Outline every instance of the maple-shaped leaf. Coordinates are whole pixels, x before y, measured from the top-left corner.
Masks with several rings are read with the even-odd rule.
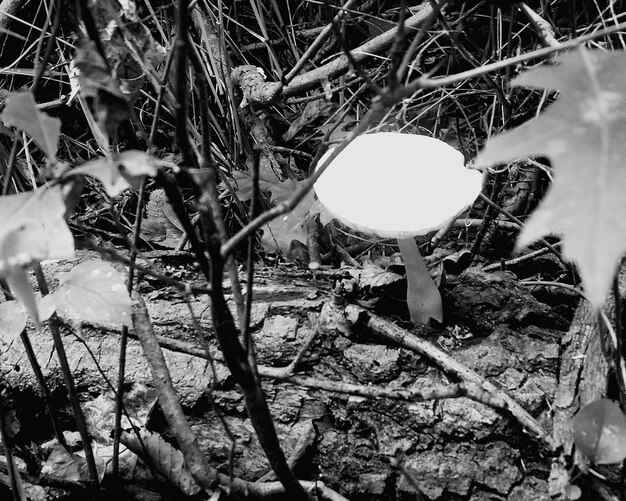
[[[311,205],[308,213],[312,216],[319,214],[320,222],[322,226],[326,226],[328,224],[334,219],[334,216],[328,212],[328,210],[316,199]]]
[[[362,269],[361,271],[360,269],[359,286],[364,287],[369,287],[373,289],[378,287],[382,287],[398,281],[402,280],[402,276],[398,274],[384,269],[370,262],[365,262]]]
[[[290,212],[271,221],[261,228],[267,232],[263,235],[262,243],[267,251],[272,252],[278,250],[287,251],[292,240],[298,240],[305,243],[307,239],[305,224],[307,216],[312,217],[319,214],[321,223],[323,227],[334,218],[320,202],[314,199],[314,191],[310,190],[295,208]],[[297,182],[284,181],[276,192],[276,196],[272,195],[272,200],[275,204],[285,201],[305,184],[306,180]]]
[[[284,214],[271,221],[262,227],[265,232],[262,239],[262,243],[267,251],[272,252],[278,250],[287,251],[292,240],[298,240],[302,242],[306,242],[307,236],[304,224],[314,201],[314,193],[311,189],[295,208],[287,214]],[[276,184],[272,188],[271,202],[277,204],[286,201],[293,196],[294,193],[302,188],[306,181],[295,181],[288,180]]]
[[[78,174],[88,175],[96,178],[102,183],[109,197],[115,197],[128,188],[138,190],[145,176],[153,177],[157,176],[157,167],[160,162],[154,157],[145,152],[137,150],[128,150],[121,153],[95,159],[85,163],[69,172],[73,175]]]
[[[69,272],[58,275],[61,285],[54,294],[57,311],[61,314],[78,321],[85,321],[116,326],[131,325],[131,300],[126,287],[123,276],[113,266],[106,262],[97,260],[80,263]]]
[[[553,65],[533,69],[516,78],[511,85],[556,90],[560,92],[559,99],[540,115],[517,128],[490,139],[476,160],[476,165],[485,166],[530,156],[547,156],[554,167],[554,182],[540,205],[523,228],[517,243],[517,248],[525,247],[545,234],[560,233],[563,237],[563,255],[579,266],[586,294],[595,309],[602,306],[620,257],[626,250],[626,175],[626,69],[626,53],[622,51],[608,52],[581,48],[558,57]]]
[[[320,203],[314,199],[314,190],[310,190],[297,206],[290,212],[280,216],[262,227],[264,233],[261,242],[267,252],[274,252],[278,250],[287,251],[292,240],[298,240],[305,243],[307,237],[304,225],[307,215],[313,216],[319,213],[322,226],[327,225],[333,218]],[[270,202],[275,205],[289,200],[294,194],[303,187],[307,180],[299,181],[288,180],[280,181],[270,168],[262,165],[260,170],[259,181],[259,190],[270,193]],[[252,182],[251,173],[247,171],[236,171],[233,176],[238,186],[238,195],[241,201],[250,200],[252,192]]]
[[[281,182],[271,168],[268,162],[260,162],[259,171],[259,190],[262,192],[273,192]],[[237,195],[241,201],[247,201],[251,199],[252,195],[252,173],[249,169],[248,171],[236,171],[232,174],[235,181],[238,189]],[[288,180],[282,183],[293,183],[292,181]]]
[[[304,229],[305,220],[313,201],[312,189],[303,200],[289,213],[281,215],[261,228],[264,232],[261,242],[267,252],[274,252],[278,250],[287,251],[292,240],[306,241],[306,233]],[[259,179],[259,191],[270,193],[270,202],[275,205],[288,200],[302,185],[304,181],[294,181],[290,180],[280,181],[270,168],[263,163],[260,168]],[[252,182],[251,171],[236,171],[233,176],[238,186],[238,197],[243,201],[249,200],[252,195]]]
[[[19,129],[28,134],[47,156],[51,160],[55,159],[58,146],[58,141],[60,134],[61,122],[58,118],[54,118],[37,109],[35,100],[31,92],[22,92],[9,95],[6,100],[6,106],[0,117],[2,121]]]

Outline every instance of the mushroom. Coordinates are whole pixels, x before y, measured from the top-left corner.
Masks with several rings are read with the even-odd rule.
[[[397,239],[407,276],[407,302],[411,320],[415,323],[428,324],[431,318],[443,322],[441,296],[420,253],[414,237],[437,229],[470,205],[480,193],[482,184],[481,172],[465,169],[463,155],[445,142],[430,137],[392,132],[379,132],[358,136],[335,158],[321,175],[314,186],[318,199],[335,218],[353,229],[382,237]],[[319,160],[318,169],[330,154],[331,150]]]

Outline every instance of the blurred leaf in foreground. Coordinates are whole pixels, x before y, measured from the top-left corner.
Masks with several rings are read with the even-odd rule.
[[[559,99],[537,118],[491,139],[475,161],[477,166],[486,166],[530,156],[547,156],[554,167],[554,182],[543,201],[524,227],[517,243],[518,249],[528,245],[542,236],[552,233],[563,234],[563,252],[566,258],[571,259],[579,266],[586,294],[593,307],[597,309],[602,305],[621,255],[626,251],[626,219],[622,216],[626,211],[626,171],[624,164],[626,153],[626,53],[622,51],[607,52],[582,48],[557,57],[555,65],[545,65],[522,74],[513,81],[512,85],[560,91]]]
[[[61,122],[58,118],[54,118],[37,109],[35,100],[31,92],[22,92],[11,94],[6,100],[6,106],[0,117],[2,121],[23,131],[30,136],[33,140],[46,155],[50,161],[56,159],[58,141],[60,134]]]

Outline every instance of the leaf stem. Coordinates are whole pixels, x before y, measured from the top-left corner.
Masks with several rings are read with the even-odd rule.
[[[53,341],[61,369],[76,422],[77,427],[83,443],[83,448],[88,469],[92,485],[95,490],[98,484],[98,475],[93,450],[91,444],[91,438],[88,432],[87,425],[79,402],[78,395],[67,357],[58,325],[56,313],[49,318],[48,325],[52,334]],[[49,289],[44,275],[40,265],[34,267],[38,285],[41,292],[44,296],[49,294]]]

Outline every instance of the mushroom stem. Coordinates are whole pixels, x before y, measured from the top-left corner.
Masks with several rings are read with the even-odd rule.
[[[405,266],[407,279],[407,304],[409,311],[411,320],[415,323],[419,323],[428,325],[431,318],[441,322],[443,321],[443,314],[441,296],[437,287],[433,281],[425,262],[419,251],[417,244],[413,238],[397,240]]]

